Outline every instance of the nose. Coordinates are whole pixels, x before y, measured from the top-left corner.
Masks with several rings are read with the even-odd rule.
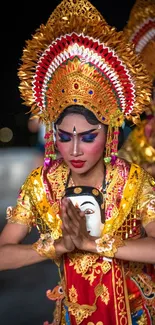
[[[73,144],[72,146],[70,155],[75,157],[83,155],[83,153],[80,147],[80,145],[79,141],[78,136],[74,136],[73,140]]]

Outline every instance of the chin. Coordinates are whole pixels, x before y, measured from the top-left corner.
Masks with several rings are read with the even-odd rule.
[[[80,175],[85,174],[89,171],[89,168],[85,166],[80,168],[77,168],[73,166],[69,163],[68,165],[72,172],[73,171],[75,173]]]
[[[79,174],[83,174],[87,173],[88,169],[87,171],[86,168],[75,168],[72,166],[70,166],[71,171],[73,171],[75,173],[81,175]]]

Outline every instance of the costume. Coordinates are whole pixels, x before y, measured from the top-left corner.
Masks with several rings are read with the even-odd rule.
[[[55,10],[45,26],[41,26],[32,39],[28,41],[22,57],[22,64],[19,70],[21,96],[34,114],[38,114],[47,126],[45,164],[31,173],[22,187],[16,207],[7,209],[8,222],[27,224],[29,228],[36,225],[46,243],[46,234],[50,235],[53,242],[62,236],[60,208],[61,200],[65,194],[66,186],[72,186],[70,171],[62,159],[56,159],[54,148],[52,125],[68,105],[83,105],[95,114],[100,123],[108,124],[108,129],[105,160],[106,170],[105,188],[103,192],[105,215],[105,223],[100,235],[101,241],[106,234],[112,238],[117,237],[123,240],[129,238],[136,239],[145,235],[145,226],[155,220],[154,211],[154,181],[146,172],[136,165],[127,163],[117,157],[118,131],[124,120],[124,116],[135,123],[139,121],[141,113],[150,100],[150,93],[151,85],[150,80],[138,56],[134,54],[132,45],[126,43],[122,32],[117,33],[114,28],[109,26],[101,15],[89,2],[81,0],[64,0]],[[76,250],[71,253],[63,255],[63,259],[55,259],[56,265],[63,270],[59,285],[52,291],[48,291],[47,295],[51,299],[56,300],[56,309],[53,324],[109,325],[114,324],[153,324],[155,301],[154,274],[153,266],[140,263],[123,262],[99,253],[92,253]],[[106,241],[101,244],[106,246]]]
[[[146,65],[148,72],[152,79],[155,80],[155,4],[154,0],[137,0],[131,11],[128,22],[124,30],[124,32],[128,40],[132,41],[135,47],[135,51],[142,56],[143,61]],[[134,162],[140,165],[146,164],[150,165],[155,163],[155,148],[151,144],[151,138],[149,142],[145,132],[145,127],[149,120],[154,117],[155,113],[155,101],[154,94],[152,94],[153,99],[149,106],[145,110],[146,115],[146,119],[136,128],[131,132],[127,140],[124,144],[119,153],[119,156],[131,162]]]
[[[64,258],[65,278],[62,276],[57,292],[48,293],[51,299],[55,300],[60,303],[62,298],[63,304],[57,304],[56,319],[58,316],[58,325],[61,317],[61,324],[67,324],[67,314],[69,310],[71,320],[71,324],[98,324],[98,322],[105,324],[139,324],[135,321],[141,320],[142,324],[153,324],[153,318],[155,315],[155,280],[154,276],[153,265],[146,266],[141,263],[122,262],[118,260],[113,260],[101,257],[97,254],[93,254],[79,251],[79,252],[67,254]],[[117,159],[115,165],[108,164],[106,181],[107,183],[106,200],[106,222],[103,229],[104,233],[121,235],[124,239],[128,237],[135,239],[143,235],[143,227],[148,223],[155,220],[154,211],[154,183],[152,178],[136,165],[129,165],[124,161]],[[15,222],[28,225],[30,230],[33,225],[37,227],[41,234],[51,233],[54,239],[61,237],[61,218],[59,214],[59,207],[60,201],[64,193],[69,171],[63,161],[57,161],[57,164],[51,167],[46,171],[42,168],[36,169],[28,178],[23,186],[19,196],[17,205],[10,214],[10,222]],[[132,319],[131,318],[129,308],[131,309]],[[62,308],[62,316],[59,309]],[[143,314],[143,307],[146,312]],[[89,295],[84,294],[89,291]]]

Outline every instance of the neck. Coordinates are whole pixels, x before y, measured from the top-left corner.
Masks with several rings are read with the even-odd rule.
[[[90,186],[94,187],[99,188],[102,186],[104,177],[105,177],[104,172],[104,167],[103,158],[99,160],[96,165],[91,168],[88,172],[82,174],[78,174],[72,171],[71,174],[72,179],[75,186]]]

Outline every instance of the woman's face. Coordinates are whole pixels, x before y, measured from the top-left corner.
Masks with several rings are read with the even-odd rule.
[[[106,134],[104,126],[100,123],[95,125],[88,123],[84,116],[79,114],[69,114],[62,120],[61,124],[57,125],[56,138],[56,142],[58,150],[66,163],[71,170],[79,174],[85,173],[91,169],[103,158],[103,154],[105,146],[106,138]]]

